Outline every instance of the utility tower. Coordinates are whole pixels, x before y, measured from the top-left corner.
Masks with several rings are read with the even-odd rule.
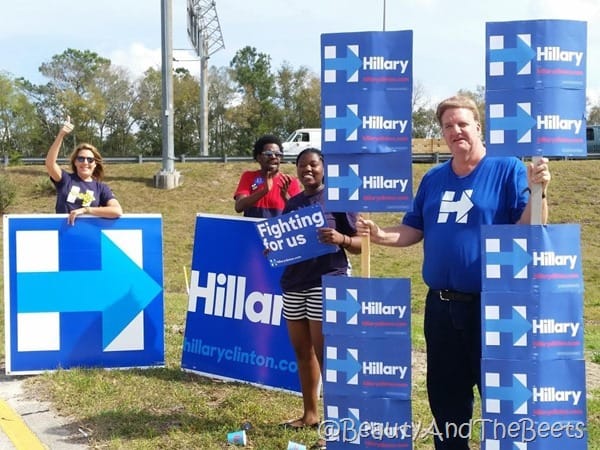
[[[195,49],[197,55],[200,59],[200,107],[201,114],[200,127],[200,156],[209,156],[208,145],[208,108],[207,79],[208,61],[209,57],[217,51],[225,47],[221,31],[214,0],[188,0],[187,13],[187,26],[188,36]]]

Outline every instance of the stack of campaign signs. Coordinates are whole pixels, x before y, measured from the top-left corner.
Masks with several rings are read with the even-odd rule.
[[[325,337],[324,360],[324,400],[326,417],[328,426],[324,428],[329,449],[354,448],[412,448],[411,405],[410,279],[373,279],[332,276],[324,276],[323,281],[323,300],[324,304],[323,331]]]
[[[482,448],[486,450],[521,449],[587,449],[585,379],[583,353],[583,289],[579,227],[574,225],[546,226],[497,226],[483,227],[482,334],[482,387],[483,405]],[[586,22],[561,20],[486,23],[486,146],[490,156],[538,157],[543,156],[585,156]],[[534,197],[532,206],[536,208],[542,200]],[[532,212],[533,223],[540,219]]]
[[[321,35],[322,66],[321,86],[322,148],[325,158],[327,195],[326,200],[327,210],[336,211],[407,211],[412,205],[411,137],[412,129],[411,111],[412,87],[412,31],[394,31],[390,32],[369,32],[326,34]]]
[[[322,147],[326,173],[326,210],[348,212],[389,211],[408,211],[412,205],[412,162],[411,157],[412,111],[412,31],[325,34],[321,36]],[[324,395],[325,413],[328,425],[324,430],[328,449],[384,447],[411,448],[411,408],[410,281],[403,279],[379,279],[344,277],[323,277],[324,323]]]
[[[496,156],[557,156],[582,157],[587,155],[585,130],[586,42],[586,22],[558,20],[536,20],[528,21],[486,23],[486,146],[489,154]]]
[[[482,228],[483,289],[482,294],[482,417],[482,450],[522,449],[533,450],[560,449],[587,449],[585,370],[583,347],[583,285],[578,225],[521,226],[513,225],[490,225]]]

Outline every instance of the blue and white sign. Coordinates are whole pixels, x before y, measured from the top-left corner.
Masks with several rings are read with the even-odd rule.
[[[562,450],[567,449],[587,449],[587,426],[585,369],[584,360],[566,360],[560,359],[540,361],[524,361],[484,359],[482,363],[482,416],[483,420],[482,439],[486,449],[511,449],[510,444],[517,445],[517,448]],[[527,447],[518,447],[524,443]]]
[[[585,109],[586,101],[585,90],[549,89],[515,89],[503,91],[486,91],[487,122],[486,135],[486,147],[490,156],[583,156],[587,155]]]
[[[23,374],[77,367],[93,367],[114,368],[164,366],[164,319],[162,249],[162,220],[160,215],[125,215],[115,220],[90,217],[80,217],[74,226],[68,225],[66,215],[6,215],[4,219],[4,244],[6,373]]]
[[[344,335],[377,337],[403,335],[410,336],[411,329],[410,292],[410,279],[370,278],[323,276],[324,315],[323,320],[323,334],[328,335]],[[410,346],[405,350],[410,353]]]
[[[563,292],[541,293],[535,291],[529,292],[492,292],[482,291],[483,340],[482,357],[493,359],[537,360],[558,359],[584,359],[583,344],[583,297],[581,292]]]
[[[382,448],[411,449],[415,430],[412,423],[411,406],[410,400],[402,400],[395,398],[369,397],[334,395],[330,395],[326,393],[324,399],[326,422],[327,426],[323,428],[323,437],[327,442],[327,449],[359,449]]]
[[[533,20],[529,21],[496,22],[486,23],[486,89],[495,90],[521,88],[561,88],[585,90],[586,82],[587,28],[586,22],[564,20]]]
[[[412,90],[412,47],[413,33],[409,30],[404,31],[368,32],[321,34],[321,61],[323,90],[350,85],[356,90],[377,88],[381,89],[390,88],[397,90]]]
[[[383,153],[407,151],[411,151],[412,120],[411,115],[411,91],[399,90],[357,90],[340,90],[322,91],[322,137],[323,147],[327,155],[333,154],[356,153]]]
[[[182,354],[182,369],[222,379],[247,382],[263,386],[299,392],[296,358],[290,345],[282,312],[283,303],[279,283],[283,268],[271,268],[263,252],[264,248],[256,235],[256,220],[239,217],[208,215],[198,215],[196,221],[188,307]]]
[[[412,160],[410,151],[396,153],[382,154],[375,157],[368,155],[327,155],[325,159],[326,173],[326,187],[327,191],[326,208],[333,211],[349,211],[353,212],[374,211],[409,211],[412,207]]]
[[[511,292],[560,292],[583,293],[583,283],[580,242],[580,226],[571,224],[539,226],[525,225],[482,225],[482,291]]]
[[[409,399],[411,391],[411,352],[406,350],[410,348],[410,336],[395,336],[393,345],[389,345],[389,338],[374,338],[358,336],[350,340],[347,336],[328,335],[325,342],[324,363],[325,368],[324,385],[324,393],[338,395],[364,395],[372,397],[387,397]]]
[[[340,248],[336,245],[321,243],[318,238],[318,229],[328,225],[324,212],[318,203],[292,212],[269,219],[263,220],[256,223],[256,228],[259,237],[264,247],[268,252],[267,257],[272,267],[278,267],[293,264],[322,255],[335,252]]]

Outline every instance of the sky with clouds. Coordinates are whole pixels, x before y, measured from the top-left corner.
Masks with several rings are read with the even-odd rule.
[[[596,0],[506,0],[491,2],[476,0],[449,1],[444,0],[215,0],[216,8],[225,48],[212,54],[209,65],[228,66],[236,51],[248,45],[270,56],[274,70],[286,61],[295,68],[306,66],[318,73],[320,69],[320,34],[328,33],[389,30],[413,30],[414,77],[433,103],[462,89],[474,90],[485,83],[485,22],[543,19],[566,19],[587,21],[588,44],[587,63],[587,93],[594,104],[600,103],[600,19],[600,2]],[[69,48],[93,51],[130,70],[133,76],[138,76],[149,67],[161,67],[161,0],[107,0],[97,1],[54,0],[50,2],[35,0],[4,1],[0,18],[0,71],[38,83],[47,81],[38,73],[38,66]],[[173,11],[173,37],[174,57],[194,73],[198,74],[199,66],[187,34],[187,0],[171,0]]]

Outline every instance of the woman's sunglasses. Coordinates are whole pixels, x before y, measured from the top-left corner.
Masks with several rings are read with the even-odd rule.
[[[77,156],[76,159],[79,162],[86,162],[90,164],[94,162],[96,158],[92,157]]]

